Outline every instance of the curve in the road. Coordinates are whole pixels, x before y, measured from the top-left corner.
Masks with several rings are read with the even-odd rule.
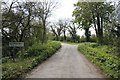
[[[94,65],[83,56],[85,55],[82,55],[82,54],[78,52],[77,47],[79,45],[74,45],[62,43],[62,48],[50,58],[31,71],[31,73],[30,73],[25,77],[28,78],[104,78],[104,75],[102,75],[100,70]]]

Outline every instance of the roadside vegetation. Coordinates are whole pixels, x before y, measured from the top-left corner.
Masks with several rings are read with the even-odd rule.
[[[73,16],[75,16],[75,23],[76,23],[82,26],[81,27],[83,30],[84,28],[86,41],[84,42],[89,42],[89,43],[80,43],[78,48],[80,52],[81,52],[94,63],[100,67],[106,75],[112,78],[120,78],[120,44],[120,25],[118,20],[118,16],[117,18],[115,18],[117,14],[117,13],[113,12],[116,10],[115,6],[110,3],[112,2],[94,2],[88,3],[90,2],[86,2],[80,3],[82,2],[77,2],[77,3],[73,5],[76,7],[73,12]],[[94,28],[96,35],[94,36],[95,42],[96,43],[90,43],[91,36],[89,28]]]
[[[12,78],[16,78],[20,77],[25,73],[29,71],[42,62],[51,56],[59,49],[61,45],[60,42],[58,42],[48,41],[51,39],[48,39],[48,29],[47,27],[48,23],[47,19],[50,17],[52,12],[57,5],[57,2],[49,1],[45,0],[45,1],[36,2],[32,2],[20,1],[22,2],[14,1],[10,2],[4,1],[2,3],[2,41],[2,79],[5,80],[10,78],[13,80]],[[19,47],[9,46],[9,42],[23,42],[24,44],[24,46]]]
[[[102,71],[107,75],[105,76],[108,76],[112,78],[118,78],[118,77],[120,74],[120,58],[116,55],[113,54],[114,48],[109,47],[106,45],[99,46],[98,44],[94,43],[80,43],[78,47],[78,50],[82,53],[90,60],[92,60],[90,61],[96,64],[96,65],[100,67]]]
[[[14,63],[11,59],[9,59],[3,60],[2,69],[3,70],[2,75],[3,80],[18,78],[20,77],[21,78],[24,73],[25,76],[25,72],[26,73],[32,69],[36,66],[41,63],[48,58],[54,54],[61,46],[60,42],[58,42],[52,41],[54,42],[49,42],[46,44],[42,44],[44,45],[38,44],[39,43],[34,44],[25,51],[21,52],[18,52],[18,57]]]

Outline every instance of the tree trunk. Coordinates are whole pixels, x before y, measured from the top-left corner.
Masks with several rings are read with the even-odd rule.
[[[101,45],[103,42],[103,30],[100,23],[100,17],[98,12],[97,14],[97,25],[98,29],[97,27],[98,31],[97,29],[98,33],[97,35],[98,41],[98,43]]]
[[[85,28],[85,30],[86,42],[89,42],[90,40],[89,28]]]
[[[117,26],[117,37],[120,38],[120,26]]]
[[[98,33],[96,25],[96,21],[95,16],[93,11],[92,10],[93,17],[92,15],[94,26],[96,34],[97,38],[99,36],[97,35]]]
[[[59,41],[59,37],[60,36],[56,35],[56,40]]]
[[[43,34],[42,38],[43,36],[42,40],[42,44],[47,42],[46,37],[46,27],[45,23],[46,23],[44,19],[43,21]]]
[[[66,42],[66,37],[65,30],[63,31],[64,35],[64,39]]]

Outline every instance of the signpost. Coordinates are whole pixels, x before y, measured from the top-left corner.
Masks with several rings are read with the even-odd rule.
[[[16,57],[15,53],[17,49],[17,48],[21,48],[24,47],[24,42],[9,42],[9,47],[13,48],[12,49],[12,54],[11,55],[13,59],[13,61],[15,61],[15,57]]]
[[[24,42],[9,42],[9,46],[12,47],[24,47]]]

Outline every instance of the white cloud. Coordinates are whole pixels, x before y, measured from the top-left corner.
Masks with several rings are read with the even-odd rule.
[[[57,21],[59,19],[63,19],[70,18],[71,20],[72,16],[72,13],[74,9],[74,8],[73,4],[77,2],[79,0],[58,0],[58,1],[60,5],[58,7],[53,13],[50,19],[50,21]]]

